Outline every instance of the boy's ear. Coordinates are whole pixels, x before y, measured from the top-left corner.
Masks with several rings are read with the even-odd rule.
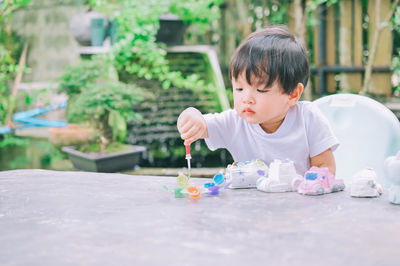
[[[305,86],[301,83],[298,83],[295,89],[289,96],[289,102],[290,106],[291,106],[295,105],[300,98],[302,94],[304,87]]]

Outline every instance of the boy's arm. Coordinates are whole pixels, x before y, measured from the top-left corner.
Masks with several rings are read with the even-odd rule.
[[[332,151],[330,148],[325,151],[313,157],[311,157],[311,166],[322,167],[328,167],[328,168],[333,175],[335,175],[336,169],[336,165],[334,156]]]
[[[177,127],[182,139],[184,140],[184,145],[189,145],[195,141],[201,138],[208,138],[208,131],[206,122],[201,112],[195,108],[189,107],[182,112],[179,116],[177,122]]]

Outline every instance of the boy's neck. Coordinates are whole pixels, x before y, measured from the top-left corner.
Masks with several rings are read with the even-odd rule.
[[[264,131],[269,134],[276,132],[282,124],[283,123],[288,112],[286,112],[282,117],[277,119],[276,121],[271,121],[273,122],[259,124]]]
[[[284,118],[278,121],[267,125],[265,124],[260,124],[261,127],[266,133],[270,134],[276,132],[279,128],[283,122],[284,120]]]

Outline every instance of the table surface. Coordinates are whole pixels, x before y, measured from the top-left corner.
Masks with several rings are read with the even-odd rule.
[[[295,193],[264,193],[255,189],[225,190],[218,196],[204,196],[199,199],[175,198],[172,192],[167,191],[161,186],[176,187],[176,177],[138,176],[115,174],[37,170],[0,171],[0,265],[219,265],[400,265],[400,205],[389,204],[386,192],[379,198],[352,198],[347,191],[319,196],[305,196]],[[210,179],[193,179],[194,184],[203,184]]]

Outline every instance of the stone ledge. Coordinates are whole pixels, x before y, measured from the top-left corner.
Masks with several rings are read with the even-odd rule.
[[[137,175],[164,176],[178,176],[179,171],[184,173],[185,174],[189,173],[187,168],[141,168],[136,170],[123,172],[125,174],[133,175]],[[216,174],[222,169],[225,169],[222,167],[220,168],[192,168],[192,171],[191,176],[194,177],[207,178],[211,178]]]

